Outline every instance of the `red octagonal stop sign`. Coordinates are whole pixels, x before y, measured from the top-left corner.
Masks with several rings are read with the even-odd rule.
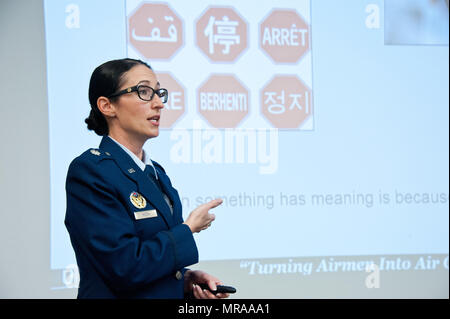
[[[261,111],[264,117],[276,128],[298,128],[313,114],[312,105],[312,93],[309,87],[295,75],[277,75],[261,90]]]
[[[223,7],[211,7],[199,18],[196,24],[196,42],[201,51],[212,61],[217,62],[230,62],[236,60],[239,55],[247,48],[247,24],[244,20],[233,8]]]
[[[128,16],[128,42],[143,56],[147,59],[170,59],[178,49],[182,47],[183,43],[183,24],[177,13],[166,4],[156,3],[144,3]]]
[[[242,121],[249,111],[249,95],[247,90],[234,75],[213,75],[198,89],[197,96],[197,101],[198,111],[206,120],[211,125],[216,128],[235,128]]]
[[[310,49],[310,30],[309,26],[305,21],[295,10],[283,9],[274,9],[260,25],[260,46],[276,63],[295,63],[301,59]]]
[[[177,80],[177,79],[168,73],[158,73],[157,76],[159,82],[162,88],[166,88],[169,94],[167,102],[161,112],[160,128],[171,128],[174,124],[185,112],[186,107],[185,96],[185,91],[181,84]]]

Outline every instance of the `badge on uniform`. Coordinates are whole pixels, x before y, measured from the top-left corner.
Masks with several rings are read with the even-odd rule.
[[[98,156],[102,155],[101,154],[98,150],[94,149],[92,149],[90,150],[91,154]]]
[[[140,209],[145,208],[147,204],[145,198],[140,194],[136,192],[132,192],[130,195],[130,200],[133,205],[137,208]]]

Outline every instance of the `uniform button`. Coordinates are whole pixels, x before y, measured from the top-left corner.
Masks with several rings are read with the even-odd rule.
[[[175,276],[177,280],[181,280],[183,277],[182,273],[180,272],[182,271],[177,271],[175,275]]]

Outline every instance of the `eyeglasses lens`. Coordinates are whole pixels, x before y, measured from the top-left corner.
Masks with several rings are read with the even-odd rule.
[[[165,89],[160,89],[155,91],[151,88],[149,87],[143,86],[138,88],[138,92],[139,96],[142,100],[149,101],[153,99],[155,93],[159,96],[162,102],[162,103],[166,103],[168,99],[168,91]]]

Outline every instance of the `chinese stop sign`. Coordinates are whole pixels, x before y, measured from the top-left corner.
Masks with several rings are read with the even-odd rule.
[[[226,7],[211,7],[199,18],[196,24],[196,42],[201,51],[213,62],[230,62],[236,60],[239,55],[247,48],[247,24],[234,9]]]
[[[312,93],[309,87],[295,75],[278,75],[273,78],[261,91],[260,99],[261,103],[261,111],[264,117],[276,128],[298,128],[312,115]]]
[[[274,9],[263,21],[260,25],[260,48],[269,55],[274,62],[279,63],[296,63],[310,50],[310,30],[309,26],[305,21],[295,10],[289,9]]]
[[[204,84],[199,87],[197,94],[197,106],[198,111],[205,119],[209,124],[216,128],[235,128],[246,116],[249,112],[249,95],[247,90],[234,75],[224,75],[213,75],[209,77]]]
[[[171,128],[174,124],[185,112],[185,90],[180,84],[173,76],[168,73],[158,73],[157,75],[158,81],[162,88],[166,88],[168,91],[168,100],[161,111],[160,128]]]
[[[144,3],[128,16],[128,41],[135,50],[147,59],[168,59],[172,57],[178,49],[182,48],[183,42],[183,25],[182,21],[175,12],[167,4],[155,3]]]

